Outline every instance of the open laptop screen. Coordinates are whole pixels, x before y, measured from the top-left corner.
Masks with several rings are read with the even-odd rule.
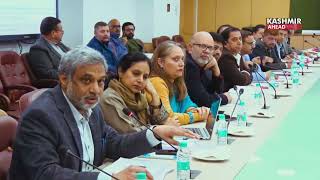
[[[208,119],[206,123],[206,128],[210,136],[211,137],[214,125],[216,121],[219,109],[221,102],[221,98],[218,99],[220,100],[214,101],[211,105],[210,112],[211,112]]]

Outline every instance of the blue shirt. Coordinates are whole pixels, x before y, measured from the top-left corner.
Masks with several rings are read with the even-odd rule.
[[[173,111],[173,112],[178,113],[185,113],[189,108],[194,107],[199,107],[194,103],[193,103],[188,94],[182,101],[178,101],[176,94],[175,96],[171,97],[170,100],[170,105]]]
[[[113,53],[115,57],[119,60],[125,55],[128,53],[128,50],[126,46],[125,46],[120,38],[115,38],[111,36],[110,39],[108,46],[108,47]]]
[[[100,52],[104,57],[108,66],[108,71],[112,71],[110,72],[115,73],[117,72],[117,66],[119,61],[113,53],[109,47],[108,43],[103,43],[99,41],[99,40],[95,38],[97,37],[93,37],[89,42],[87,45],[87,46]]]
[[[265,72],[262,71],[260,66],[258,64],[257,68],[258,67],[257,73],[259,73],[261,76],[253,72],[252,71],[253,81],[257,82],[257,81],[261,82],[259,81],[266,81],[263,79],[264,78],[266,78],[266,76]],[[247,61],[251,61],[250,58],[251,57],[247,54],[246,54],[242,56],[244,61],[246,62]],[[262,78],[261,75],[262,76],[264,77]]]

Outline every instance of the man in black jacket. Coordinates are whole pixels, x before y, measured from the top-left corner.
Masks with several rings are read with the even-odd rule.
[[[261,61],[260,65],[262,70],[264,71],[280,69],[284,69],[288,67],[287,66],[283,61],[282,63],[281,58],[278,57],[277,53],[274,48],[275,48],[276,44],[276,38],[278,35],[278,30],[272,30],[266,29],[264,33],[263,38],[261,41],[258,40],[254,49],[250,57],[252,59],[255,57],[260,56]]]
[[[240,54],[240,53],[242,46],[242,39],[240,31],[240,29],[232,27],[230,27],[223,31],[221,35],[224,39],[224,51],[218,62],[218,63],[221,73],[224,78],[224,92],[228,91],[236,85],[244,86],[249,85],[252,81],[251,69],[249,68],[248,64],[253,63],[251,62],[244,62]]]
[[[42,20],[40,27],[41,34],[40,38],[35,45],[30,48],[28,62],[31,68],[37,79],[54,79],[58,80],[58,68],[61,57],[65,53],[70,50],[70,49],[61,42],[64,32],[62,28],[61,22],[59,19],[52,17],[47,17]]]
[[[227,93],[222,94],[223,86],[223,80],[220,75],[220,71],[215,58],[212,56],[214,48],[214,42],[210,34],[206,32],[196,32],[192,37],[190,43],[187,48],[186,65],[186,77],[185,79],[189,95],[192,101],[196,103],[198,106],[202,106],[211,107],[212,103],[220,98],[222,99],[222,104],[226,104],[232,100],[231,96]]]

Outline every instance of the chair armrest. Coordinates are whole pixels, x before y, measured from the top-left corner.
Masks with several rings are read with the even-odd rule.
[[[5,89],[6,91],[16,89],[21,90],[25,90],[29,92],[30,92],[37,89],[37,88],[34,87],[29,85],[20,84],[16,84],[14,85],[13,85],[5,87]]]

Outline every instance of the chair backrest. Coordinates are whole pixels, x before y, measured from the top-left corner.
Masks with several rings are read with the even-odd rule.
[[[4,88],[19,84],[31,85],[31,82],[29,76],[23,63],[20,56],[15,52],[11,51],[4,51],[0,52],[0,75]]]
[[[29,107],[34,100],[38,98],[41,94],[47,90],[47,88],[42,88],[44,89],[38,89],[25,94],[20,97],[19,104],[20,113],[21,113],[27,109],[27,107]]]
[[[6,115],[2,116],[0,116],[0,151],[2,151],[6,149],[7,147],[12,146],[13,142],[15,138],[16,131],[17,125],[17,121],[11,117]]]
[[[30,66],[28,61],[29,55],[29,53],[24,53],[21,55],[21,59],[27,72],[28,72],[28,74],[33,85],[33,81],[34,82],[37,80],[36,77],[33,72]]]
[[[172,41],[173,41],[179,44],[181,47],[186,49],[187,48],[184,38],[180,35],[176,35],[172,36]]]
[[[154,49],[161,43],[165,41],[167,41],[171,39],[167,36],[159,36],[161,37],[153,38],[152,41]]]

